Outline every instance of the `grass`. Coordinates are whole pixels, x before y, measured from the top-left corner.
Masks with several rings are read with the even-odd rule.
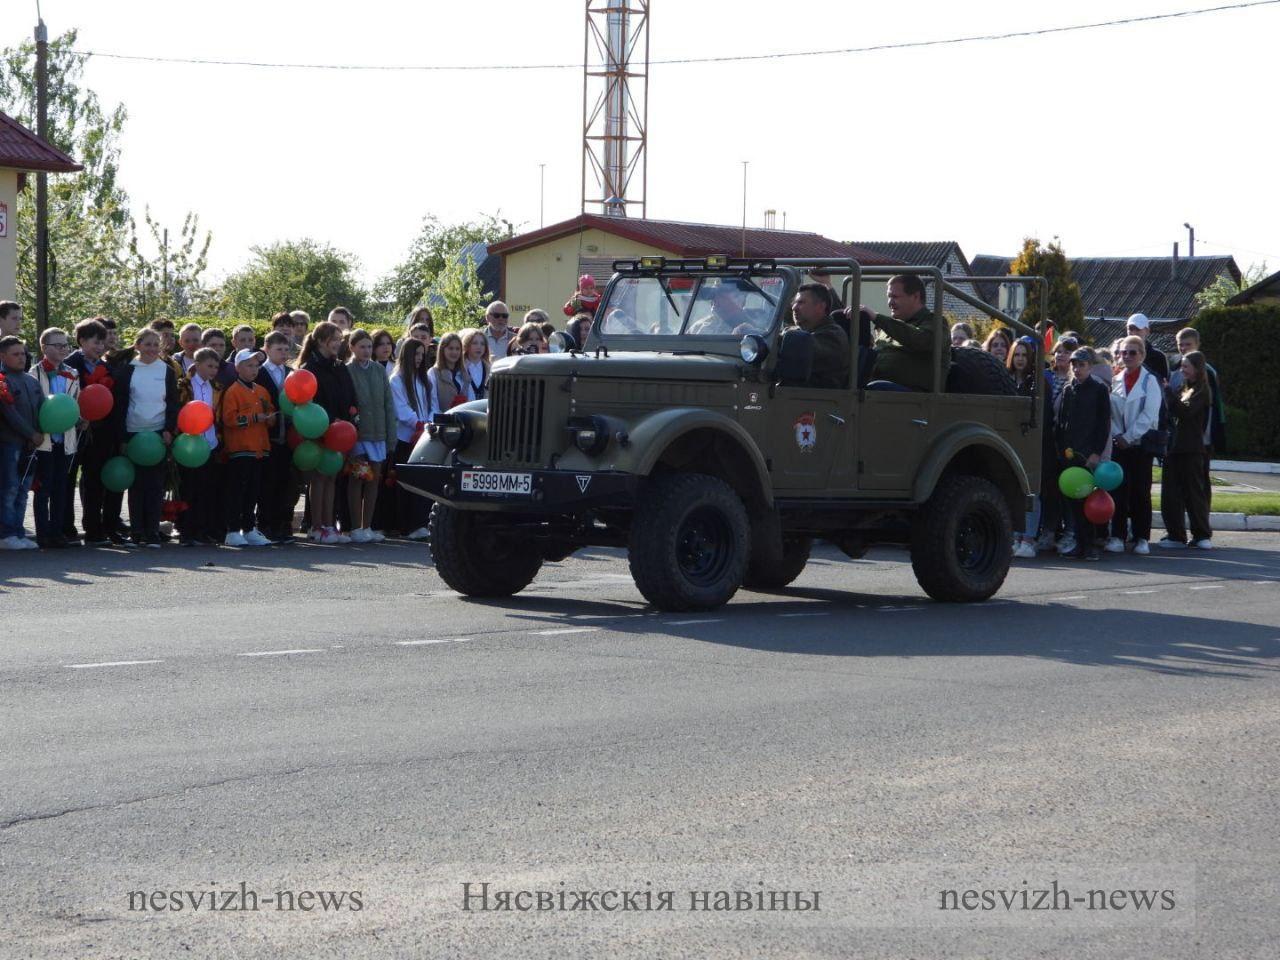
[[[1210,479],[1211,486],[1231,486],[1230,482],[1219,477],[1211,476]],[[1162,483],[1162,468],[1158,467],[1153,467],[1153,483]]]
[[[1241,513],[1247,515],[1280,516],[1280,493],[1219,493],[1213,495],[1211,508],[1214,512]],[[1153,499],[1153,509],[1158,512],[1160,508],[1160,497],[1156,495]]]

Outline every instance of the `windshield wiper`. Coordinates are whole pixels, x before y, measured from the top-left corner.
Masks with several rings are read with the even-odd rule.
[[[736,278],[747,284],[754,290],[767,300],[771,306],[777,306],[778,301],[776,300],[752,281],[749,277],[743,276]]]

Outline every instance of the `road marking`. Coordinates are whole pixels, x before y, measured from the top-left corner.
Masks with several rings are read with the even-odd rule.
[[[923,606],[916,605],[914,606],[891,606],[893,605],[877,608],[882,611],[895,612],[918,610],[923,609]]]
[[[238,654],[238,656],[249,657],[255,657],[276,656],[325,652],[319,648],[313,649],[301,648],[303,649],[294,649],[251,652]]]
[[[421,645],[446,643],[467,642],[472,641],[473,638],[467,637],[460,637],[458,638],[434,638],[404,641],[397,641],[395,645]]]
[[[1201,590],[1222,589],[1224,585],[1201,585],[1199,586],[1192,586],[1188,589],[1193,590]]]
[[[1152,589],[1147,590],[1130,590],[1122,591],[1123,594],[1129,595],[1152,594],[1159,592],[1158,590]]]
[[[724,622],[724,618],[702,618],[698,619],[694,619],[674,621],[659,621],[664,625],[678,626],[687,625],[704,624]]]
[[[537,636],[549,636],[590,632],[597,632],[600,628],[594,627],[572,627],[570,628],[564,628],[536,631],[532,631],[530,635]]]
[[[777,615],[780,617],[788,618],[805,617],[820,617],[831,616],[830,612],[794,612],[792,613],[782,613]]]
[[[1068,596],[1052,598],[1046,602],[1061,602],[1086,599],[1086,595],[1074,595]]]
[[[165,662],[157,658],[150,660],[134,660],[77,664],[63,665],[72,669],[82,669],[119,666],[151,664]]]

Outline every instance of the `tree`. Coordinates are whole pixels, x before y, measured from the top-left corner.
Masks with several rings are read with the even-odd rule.
[[[487,302],[492,296],[482,290],[473,258],[460,250],[446,258],[444,267],[437,275],[428,298],[432,311],[437,333],[482,325]]]
[[[496,214],[482,216],[478,221],[443,225],[435,215],[425,216],[420,233],[410,246],[408,256],[377,284],[376,293],[379,299],[390,302],[398,313],[407,314],[424,300],[424,293],[437,284],[441,274],[460,249],[474,242],[493,243],[508,236],[513,226]]]
[[[1244,274],[1240,283],[1236,283],[1230,275],[1221,275],[1210,285],[1195,295],[1195,300],[1200,310],[1225,306],[1227,301],[1242,291],[1254,285],[1267,277],[1267,266],[1265,262],[1252,265]]]
[[[367,294],[356,279],[359,269],[358,260],[352,255],[309,238],[250,248],[254,258],[243,268],[226,279],[212,302],[217,311],[233,319],[267,318],[279,311],[301,309],[317,320],[323,319],[334,306],[343,305],[352,311],[358,322],[365,316],[368,304]]]
[[[106,311],[124,319],[127,326],[140,327],[161,316],[178,319],[202,312],[208,295],[200,282],[207,265],[207,255],[212,236],[207,231],[202,242],[199,238],[199,219],[195,214],[187,213],[175,243],[171,243],[169,228],[163,227],[152,218],[149,209],[144,209],[144,222],[156,252],[149,257],[140,244],[137,226],[133,218],[129,217],[127,249],[119,261],[124,276],[115,293],[116,300],[108,304]]]
[[[1016,276],[1043,276],[1048,282],[1048,297],[1047,312],[1043,304],[1040,285],[1029,286],[1026,307],[1019,319],[1024,323],[1034,326],[1047,317],[1059,331],[1069,329],[1082,330],[1084,318],[1084,310],[1079,285],[1072,279],[1070,266],[1062,247],[1057,241],[1044,248],[1036,238],[1025,238],[1020,253],[1010,266],[1010,274]]]

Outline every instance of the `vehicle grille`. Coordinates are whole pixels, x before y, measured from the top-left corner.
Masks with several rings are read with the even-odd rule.
[[[490,381],[488,418],[489,462],[536,465],[542,463],[543,419],[546,388],[546,380],[511,376],[496,376]]]

